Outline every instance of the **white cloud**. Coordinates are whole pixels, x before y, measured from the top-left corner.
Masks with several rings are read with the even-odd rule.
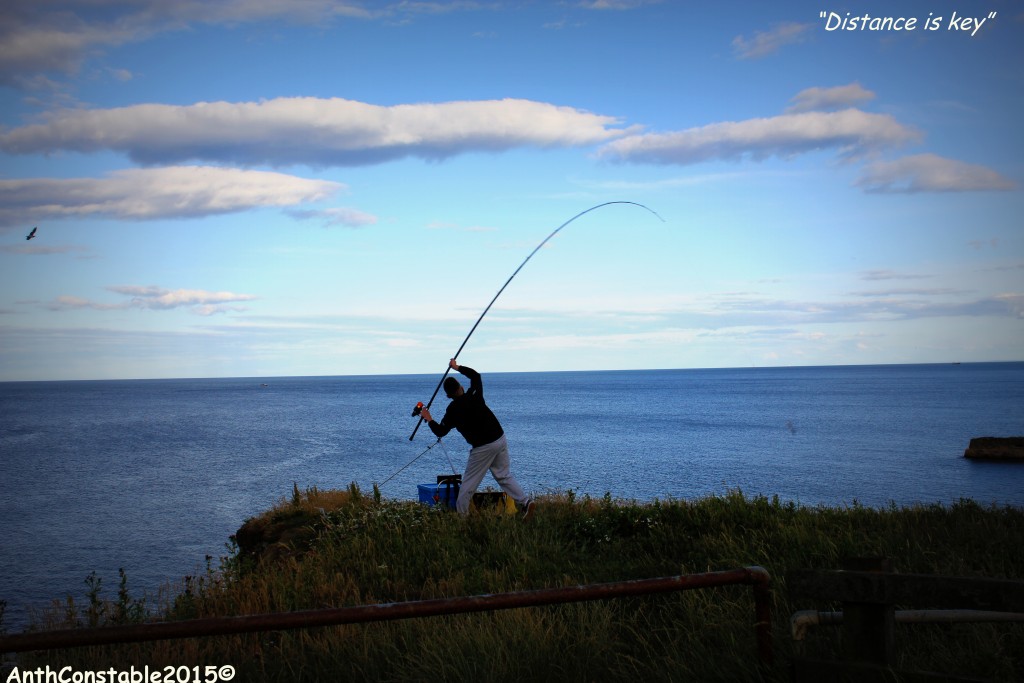
[[[806,88],[791,99],[793,103],[786,111],[790,113],[795,113],[811,111],[829,111],[851,107],[875,99],[875,93],[864,88],[858,83],[853,83],[848,85],[828,88],[816,87]]]
[[[338,207],[321,210],[292,210],[287,213],[300,220],[321,220],[326,227],[341,226],[354,228],[374,225],[379,221],[377,216],[355,209],[344,207]]]
[[[308,179],[272,172],[196,166],[179,166],[153,169],[130,169],[113,172],[102,178],[0,180],[0,227],[38,222],[44,219],[97,216],[129,220],[190,217],[241,211],[258,207],[279,207],[320,200],[331,196],[345,187],[339,183]]]
[[[871,281],[889,280],[912,279],[925,279],[932,276],[919,274],[895,271],[887,269],[876,269],[865,271],[860,275],[860,279]]]
[[[856,184],[867,192],[877,193],[959,192],[968,191],[1011,190],[1016,188],[1015,182],[984,166],[953,160],[929,153],[911,156],[888,162],[876,162],[866,166]]]
[[[724,316],[721,322],[731,324],[791,324],[857,322],[908,320],[941,317],[1021,317],[1024,309],[1024,294],[1006,293],[970,300],[945,299],[939,300],[906,297],[900,298],[883,293],[876,297],[863,298],[853,301],[817,301],[773,300],[758,298],[739,299],[720,302],[716,307]]]
[[[250,301],[259,298],[254,295],[236,293],[224,291],[215,292],[183,289],[171,290],[155,286],[109,286],[107,290],[130,298],[119,303],[104,303],[69,295],[58,296],[51,302],[44,304],[45,308],[54,311],[61,311],[77,309],[110,310],[121,310],[131,308],[155,310],[169,310],[179,308],[187,308],[200,315],[206,316],[231,310],[242,311],[245,307],[229,306],[227,304]]]
[[[163,0],[144,0],[140,3],[145,9],[143,16],[150,18],[154,23],[174,19],[184,22],[228,24],[282,19],[298,23],[316,23],[328,21],[337,17],[370,18],[374,13],[364,7],[365,3],[348,2],[339,0],[222,0],[212,3],[207,0],[177,0],[170,2]],[[406,4],[427,4],[423,3],[401,3]]]
[[[960,295],[966,293],[962,290],[947,288],[920,288],[905,287],[901,288],[892,288],[881,290],[872,290],[852,291],[848,293],[852,296],[870,298],[879,298],[903,296],[937,296]]]
[[[125,82],[130,81],[134,78],[134,74],[130,70],[121,68],[108,68],[107,71],[112,77],[119,81]]]
[[[791,22],[787,22],[774,25],[769,31],[757,31],[752,38],[748,39],[743,36],[738,36],[733,39],[732,44],[737,59],[758,59],[774,53],[786,45],[797,43],[802,41],[806,32],[812,28],[811,24]]]
[[[57,296],[52,302],[43,305],[50,311],[60,311],[86,308],[96,310],[114,310],[124,308],[124,304],[108,304],[96,302],[80,297],[68,295]]]
[[[731,122],[721,122],[674,132],[633,134],[609,142],[598,150],[598,156],[612,161],[684,165],[716,160],[766,159],[772,156],[786,158],[812,151],[834,149],[845,159],[853,159],[921,140],[923,134],[888,115],[869,113],[852,107],[834,111],[818,111],[853,105],[873,99],[876,95],[856,82],[848,85],[828,88],[814,87],[805,89],[792,98],[792,106],[782,115]],[[927,153],[887,162],[880,161],[867,164],[855,184],[870,193],[898,193],[1009,190],[1017,188],[1016,182],[986,167],[953,160]]]
[[[203,307],[228,303],[255,300],[257,296],[223,291],[217,292],[184,289],[170,290],[154,286],[113,286],[106,288],[110,291],[131,297],[130,305],[134,307],[162,310],[184,307]]]
[[[496,152],[521,147],[569,147],[605,142],[626,132],[612,127],[619,119],[546,103],[514,99],[379,106],[340,98],[295,97],[253,102],[205,102],[187,106],[147,104],[111,109],[87,110],[68,109],[48,115],[44,122],[15,128],[0,135],[0,149],[11,154],[47,153],[62,150],[89,152],[109,150],[127,153],[133,160],[146,164],[165,164],[194,159],[248,165],[364,165],[410,156],[436,160],[466,152],[481,151]]]
[[[846,156],[852,157],[876,150],[904,144],[919,139],[921,133],[900,123],[888,115],[867,113],[856,109],[848,109],[838,112],[812,112],[785,114],[773,117],[717,123],[675,132],[631,135],[607,144],[598,152],[600,156],[616,161],[645,162],[667,164],[690,164],[716,159],[737,160],[747,157],[761,159],[773,156],[786,157],[815,150],[836,149]]]
[[[53,82],[38,76],[46,72],[72,74],[78,71],[86,58],[97,51],[147,39],[158,33],[183,29],[194,24],[234,24],[274,20],[323,25],[338,17],[369,18],[374,14],[357,4],[335,0],[220,0],[216,2],[201,0],[134,0],[122,3],[73,0],[49,0],[45,2],[4,3],[0,11],[0,83],[32,88]],[[380,16],[392,16],[397,12],[413,12],[401,9],[403,2],[398,8],[380,12]]]
[[[1003,293],[995,296],[994,299],[998,302],[1004,304],[1011,313],[1018,319],[1024,319],[1024,294],[1016,293]]]
[[[6,3],[0,11],[0,46],[0,83],[25,87],[47,82],[33,77],[41,72],[75,73],[84,56],[89,49],[119,45],[130,40],[139,33],[138,28],[120,23],[104,23],[90,22],[65,11],[41,13],[26,3],[16,6]]]
[[[587,10],[614,10],[616,11],[636,9],[647,5],[660,3],[662,0],[588,0],[579,4],[580,7]]]

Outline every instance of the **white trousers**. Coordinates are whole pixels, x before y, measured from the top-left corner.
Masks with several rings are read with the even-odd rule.
[[[458,512],[463,515],[468,514],[472,497],[489,469],[503,491],[512,498],[519,507],[524,506],[529,499],[518,482],[510,471],[510,460],[505,435],[493,442],[471,449],[462,480],[456,506]]]

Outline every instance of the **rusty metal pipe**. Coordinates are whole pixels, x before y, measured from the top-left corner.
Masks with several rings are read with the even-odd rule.
[[[770,596],[768,591],[769,573],[761,567],[752,566],[731,570],[599,584],[407,602],[199,619],[83,629],[73,629],[17,634],[0,637],[0,652],[16,652],[221,635],[362,623],[567,603],[741,584],[754,586],[757,643],[760,661],[770,664],[772,657]]]

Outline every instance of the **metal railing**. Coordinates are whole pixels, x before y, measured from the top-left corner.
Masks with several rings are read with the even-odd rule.
[[[330,626],[540,606],[736,585],[752,585],[755,605],[754,620],[758,657],[763,664],[772,663],[770,574],[759,565],[730,570],[607,583],[451,598],[227,617],[217,617],[169,622],[23,633],[0,637],[0,652],[18,652],[197,637]]]
[[[977,681],[973,676],[968,678],[948,672],[907,671],[894,669],[899,661],[896,645],[896,623],[921,622],[947,622],[1017,621],[1024,609],[1024,581],[986,578],[894,573],[888,557],[848,558],[844,570],[794,570],[787,573],[786,582],[791,599],[841,602],[842,612],[803,611],[793,615],[792,626],[798,655],[794,660],[793,675],[794,681],[856,680]],[[841,651],[828,659],[808,658],[803,655],[801,647],[807,625],[825,623],[842,623]],[[895,610],[897,606],[925,605],[929,610]]]

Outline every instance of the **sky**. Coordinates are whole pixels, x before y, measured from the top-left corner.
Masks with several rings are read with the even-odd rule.
[[[1006,0],[699,2],[600,0],[553,2],[354,2],[327,0],[13,0],[0,9],[0,381],[441,373],[495,293],[543,239],[578,213],[610,201],[571,222],[528,261],[470,337],[458,359],[483,372],[970,362],[1024,360],[1024,7]]]

